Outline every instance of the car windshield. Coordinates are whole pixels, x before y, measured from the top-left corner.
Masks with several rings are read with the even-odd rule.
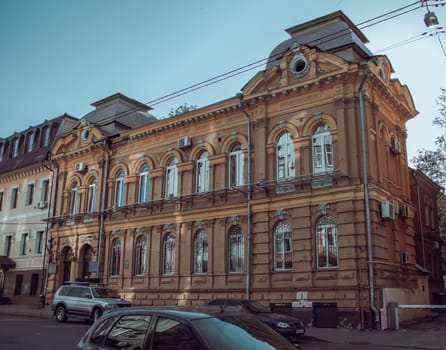
[[[116,291],[111,289],[103,288],[93,288],[92,290],[94,297],[99,298],[120,298],[120,297]]]
[[[256,301],[242,301],[243,306],[250,312],[253,313],[267,313],[271,312],[271,310],[262,304]]]
[[[293,345],[288,342],[264,324],[251,316],[247,315],[229,315],[225,314],[216,318],[211,318],[199,319],[194,321],[195,327],[212,349],[223,350],[229,349],[260,350],[271,350],[275,349],[288,350],[295,349]]]

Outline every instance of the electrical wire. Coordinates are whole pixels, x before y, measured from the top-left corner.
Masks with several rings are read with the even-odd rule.
[[[158,98],[151,100],[143,104],[150,106],[154,106],[187,94],[209,86],[262,66],[266,61],[271,59],[273,60],[284,54],[281,52],[276,55],[263,58],[243,66],[191,85]],[[381,23],[419,9],[426,3],[434,1],[443,1],[441,0],[424,0],[420,1],[417,1],[375,17],[364,21],[356,25],[361,30]],[[314,46],[320,45],[324,43],[338,38],[350,33],[350,28],[346,28],[336,32],[328,34],[309,42],[308,44]],[[141,108],[135,107],[122,112],[107,116],[96,122],[97,123],[102,123],[114,120],[117,118],[122,117],[139,110]],[[442,3],[433,5],[429,4],[431,6],[437,6],[444,5],[444,1]],[[409,9],[401,13],[398,12],[407,9]]]

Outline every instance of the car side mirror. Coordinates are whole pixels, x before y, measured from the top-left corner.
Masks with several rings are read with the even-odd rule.
[[[90,293],[85,293],[84,295],[83,293],[83,297],[89,299],[93,298],[92,297]]]

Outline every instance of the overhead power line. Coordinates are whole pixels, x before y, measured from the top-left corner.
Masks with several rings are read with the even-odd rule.
[[[148,106],[154,106],[195,91],[244,73],[262,66],[270,59],[275,59],[281,56],[284,52],[281,52],[276,55],[263,58],[248,64],[197,83],[191,85],[160,97],[149,101],[144,104]],[[425,0],[421,1],[416,1],[409,4],[364,21],[356,25],[360,30],[368,28],[403,15],[421,8],[425,5],[434,6],[441,6],[446,3],[442,0]],[[346,28],[336,32],[325,35],[313,40],[307,44],[311,46],[317,46],[329,41],[336,39],[350,33],[350,28]],[[140,108],[136,107],[125,111],[105,117],[99,121],[102,122],[115,119],[115,118],[124,116],[138,110]],[[410,43],[411,41],[406,42]]]

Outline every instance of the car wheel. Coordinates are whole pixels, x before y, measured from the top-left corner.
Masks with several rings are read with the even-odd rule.
[[[94,322],[102,316],[103,311],[99,308],[95,308],[92,313],[92,321]]]
[[[67,313],[65,307],[61,305],[57,307],[55,313],[56,319],[57,321],[62,323],[66,321],[67,319]]]

